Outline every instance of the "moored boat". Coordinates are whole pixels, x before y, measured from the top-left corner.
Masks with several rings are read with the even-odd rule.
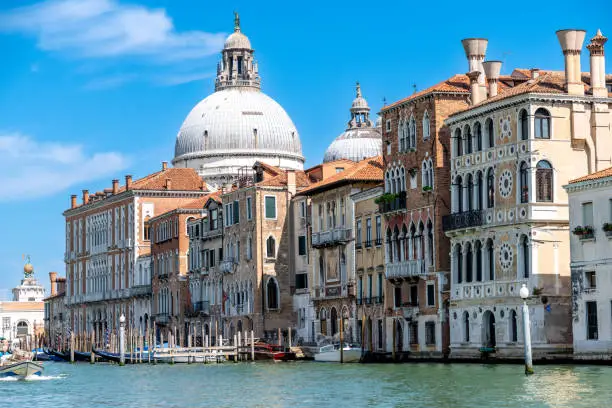
[[[292,361],[297,359],[296,353],[289,350],[286,351],[282,346],[278,345],[274,345],[263,342],[256,342],[254,346],[254,352],[256,360],[264,360],[287,361]]]
[[[342,354],[341,353],[339,344],[336,345],[327,345],[320,348],[318,353],[315,353],[314,357],[315,361],[324,362],[341,362],[341,358],[343,363],[357,363],[360,361],[362,354],[362,348],[347,344],[343,345]]]

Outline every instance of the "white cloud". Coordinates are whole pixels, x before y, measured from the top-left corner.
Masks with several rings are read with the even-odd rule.
[[[35,36],[41,49],[51,51],[63,52],[81,57],[97,58],[123,56],[144,56],[160,62],[201,58],[216,53],[221,49],[225,36],[221,33],[209,33],[200,31],[178,32],[164,9],[152,9],[139,5],[121,4],[116,0],[47,0],[27,7],[15,8],[0,16],[1,24],[0,29],[11,32],[19,32]]]
[[[64,190],[76,184],[80,184],[110,176],[126,168],[128,164],[127,158],[118,152],[104,152],[89,154],[85,152],[82,146],[51,142],[39,142],[27,136],[16,134],[0,135],[0,171],[3,175],[3,187],[0,191],[0,201],[17,201],[51,195]]]

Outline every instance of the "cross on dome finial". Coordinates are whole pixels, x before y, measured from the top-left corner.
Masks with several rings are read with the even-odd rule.
[[[356,85],[356,97],[358,98],[362,97],[360,84],[357,80]]]
[[[234,31],[236,32],[240,32],[240,18],[238,12],[234,11]]]

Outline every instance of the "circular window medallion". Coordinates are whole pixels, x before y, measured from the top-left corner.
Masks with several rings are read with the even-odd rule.
[[[492,222],[492,216],[491,212],[488,212],[486,216],[486,221],[488,224]]]
[[[501,310],[500,313],[500,317],[503,318],[504,318],[505,315],[504,310]]]
[[[515,153],[515,151],[514,146],[511,146],[509,150],[509,152],[511,155]]]
[[[513,260],[513,252],[511,246],[506,243],[502,244],[502,245],[500,249],[500,263],[503,269],[507,271],[511,267]]]
[[[501,132],[500,133],[500,139],[510,138],[512,136],[511,125],[511,121],[510,116],[507,116],[507,117],[499,119]]]
[[[513,177],[511,172],[507,169],[502,172],[502,173],[499,179],[499,186],[500,194],[505,198],[509,197],[512,191],[513,183]]]
[[[490,295],[491,293],[491,288],[487,288],[487,295]]]
[[[503,213],[500,211],[498,211],[497,214],[497,221],[500,222],[503,220]]]
[[[488,152],[487,153],[487,159],[490,160],[492,159],[492,152],[490,151]]]
[[[478,295],[479,297],[480,293],[480,289],[477,288],[476,291],[476,295]]]
[[[522,153],[525,153],[527,149],[527,147],[525,143],[521,145],[520,149]]]
[[[498,158],[503,158],[504,154],[504,153],[503,149],[499,149],[498,152]]]
[[[520,211],[520,218],[525,218],[526,216],[526,209],[524,208],[523,207]]]
[[[470,165],[470,159],[471,158],[467,157],[465,159],[465,165],[468,166]]]
[[[480,155],[476,155],[475,157],[475,161],[476,163],[480,163],[481,158]]]
[[[453,314],[453,319],[456,320],[457,318],[457,314],[455,311]]]
[[[513,210],[509,210],[508,213],[508,218],[509,220],[513,220],[514,216],[514,214]]]
[[[461,167],[461,161],[459,158],[456,162],[456,167]]]

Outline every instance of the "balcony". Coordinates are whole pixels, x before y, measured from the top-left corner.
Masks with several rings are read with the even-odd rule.
[[[210,239],[214,238],[219,237],[222,235],[222,231],[221,228],[219,228],[215,230],[204,231],[202,234],[202,239]]]
[[[168,324],[169,320],[169,314],[167,313],[160,313],[155,315],[155,322],[158,324]]]
[[[352,229],[348,228],[335,228],[326,231],[314,232],[312,234],[312,247],[323,247],[347,243],[349,241],[352,239]]]
[[[387,263],[385,269],[385,274],[387,279],[398,278],[406,278],[424,276],[426,273],[426,264],[425,260],[421,259],[413,260],[391,263]]]
[[[200,315],[205,316],[211,315],[210,314],[210,302],[208,301],[196,301],[198,302],[194,302],[192,306],[191,313],[187,313],[192,317],[195,317]]]
[[[442,226],[444,232],[460,229],[477,227],[484,224],[483,210],[469,210],[471,211],[466,211],[443,216],[442,221]]]
[[[132,297],[144,297],[148,296],[152,294],[152,290],[151,285],[137,285],[132,287],[130,291]]]
[[[401,308],[401,312],[402,316],[406,319],[412,319],[417,317],[419,313],[419,307],[417,306],[411,305],[409,306],[402,306]]]
[[[406,193],[407,192],[403,191],[396,194],[391,194],[387,193],[385,196],[390,197],[382,201],[378,202],[379,210],[380,213],[388,213],[392,212],[405,210],[407,202],[406,197]]]
[[[230,257],[223,260],[219,263],[219,268],[222,273],[233,273],[234,271],[235,266],[237,265],[234,258]]]
[[[383,304],[384,302],[384,296],[380,295],[382,296],[377,296],[372,299],[374,299],[374,303],[377,304]]]

